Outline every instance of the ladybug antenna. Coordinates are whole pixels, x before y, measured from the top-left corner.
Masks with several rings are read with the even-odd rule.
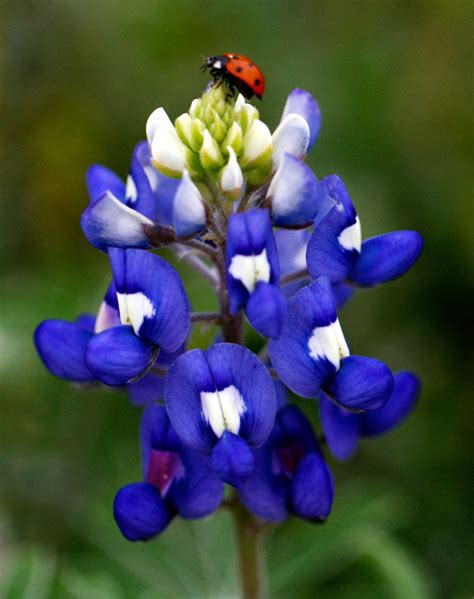
[[[201,53],[202,63],[199,68],[202,72],[206,71],[207,67],[206,61],[206,57],[202,54]]]

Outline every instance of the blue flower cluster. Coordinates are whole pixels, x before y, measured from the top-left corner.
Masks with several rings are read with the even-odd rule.
[[[410,371],[393,374],[387,365],[373,358],[350,353],[337,313],[358,287],[371,287],[399,277],[412,267],[422,250],[422,238],[414,231],[395,231],[362,241],[359,217],[341,178],[334,174],[319,180],[303,161],[320,129],[320,110],[313,96],[299,88],[290,93],[279,126],[272,136],[242,99],[226,99],[232,107],[216,108],[212,116],[228,128],[201,129],[196,106],[176,121],[176,130],[161,108],[154,112],[147,126],[149,140],[136,145],[126,183],[102,165],[91,166],[86,177],[91,202],[80,219],[83,230],[91,244],[109,256],[112,279],[96,316],[85,314],[73,321],[45,320],[35,331],[36,349],[52,375],[86,386],[100,384],[127,389],[131,403],[144,408],[140,428],[143,481],[127,485],[116,494],[113,514],[122,533],[129,540],[147,540],[163,531],[175,515],[195,519],[211,514],[221,505],[225,483],[234,487],[244,506],[259,519],[282,522],[290,513],[314,522],[323,522],[331,511],[335,483],[325,457],[326,448],[336,459],[345,460],[354,454],[359,438],[384,433],[399,423],[412,409],[419,394],[419,381]],[[177,270],[152,250],[165,246],[191,265],[213,286],[221,309],[217,313],[193,313]],[[191,327],[202,321],[222,327],[213,344],[208,349],[186,349]],[[317,401],[323,436],[319,440],[304,412],[288,400],[290,393]],[[259,356],[244,346],[244,314],[250,326],[265,339]],[[163,174],[162,164],[177,178]]]

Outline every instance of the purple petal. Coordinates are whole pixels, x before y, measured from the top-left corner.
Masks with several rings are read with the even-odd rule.
[[[154,374],[149,374],[140,380],[131,384],[127,388],[128,396],[131,404],[138,407],[145,406],[150,403],[159,401],[163,399],[165,382],[165,378]]]
[[[108,385],[115,386],[123,385],[146,370],[153,357],[153,346],[143,341],[135,335],[131,326],[122,325],[108,329],[96,335],[90,341],[86,353],[86,359],[87,365],[97,378]]]
[[[308,148],[308,152],[313,145],[319,133],[321,124],[321,113],[319,105],[311,94],[305,90],[296,88],[288,96],[283,112],[282,119],[289,114],[294,113],[301,115],[307,122],[310,130],[310,135]]]
[[[133,483],[122,488],[117,494],[114,501],[114,517],[121,532],[129,541],[145,541],[159,534],[167,527],[173,516],[164,502],[155,486],[145,483]]]
[[[252,327],[261,334],[266,337],[276,339],[281,332],[286,313],[286,302],[282,294],[278,288],[273,285],[265,283],[258,283],[255,291],[251,295],[246,308],[246,314]]]
[[[409,270],[420,255],[423,247],[423,238],[415,231],[396,231],[365,240],[362,244],[361,254],[348,275],[349,279],[363,286],[371,286],[396,279],[404,274]]]
[[[414,408],[420,393],[420,380],[412,373],[404,371],[394,374],[394,387],[391,395],[387,403],[380,410],[364,413],[359,416],[361,435],[366,436],[373,436],[385,433],[400,424],[409,414]]]
[[[331,471],[321,455],[316,453],[313,453],[306,456],[299,465],[292,482],[291,491],[292,510],[300,517],[306,519],[317,522],[323,522],[328,516],[331,510],[334,494],[334,483]]]
[[[129,175],[127,180],[126,195],[126,202],[128,206],[154,222],[156,221],[157,215],[157,199],[151,185],[152,181],[147,173],[147,169],[152,169],[150,161],[151,157],[147,141],[142,141],[137,144],[134,150]]]
[[[44,364],[52,374],[60,378],[76,382],[84,382],[93,381],[97,378],[86,365],[86,352],[88,344],[92,336],[92,332],[80,324],[72,323],[66,321],[52,319],[42,322],[36,329],[34,336],[36,348]]]
[[[384,406],[392,392],[394,383],[391,371],[384,363],[371,358],[359,356],[350,356],[342,359],[340,369],[332,380],[325,386],[325,390],[337,403],[346,408],[354,411],[377,410]]]

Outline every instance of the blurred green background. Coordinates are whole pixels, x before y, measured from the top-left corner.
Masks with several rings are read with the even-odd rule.
[[[361,216],[365,236],[399,228],[415,228],[425,236],[425,254],[407,276],[376,291],[360,292],[340,317],[355,352],[379,357],[396,369],[411,368],[421,375],[424,390],[417,411],[402,427],[380,440],[364,443],[351,463],[331,462],[338,486],[333,515],[323,528],[293,521],[271,534],[268,555],[272,598],[466,598],[472,596],[474,567],[472,460],[472,345],[467,330],[472,304],[472,66],[473,3],[461,0],[341,2],[330,0],[211,2],[172,0],[100,1],[3,1],[0,6],[1,309],[0,314],[0,596],[10,598],[235,597],[230,525],[226,514],[192,524],[174,523],[162,538],[146,545],[128,544],[116,529],[110,508],[117,488],[140,477],[137,437],[139,414],[120,393],[77,390],[51,377],[41,365],[31,342],[35,324],[48,317],[73,318],[77,313],[96,310],[109,275],[106,258],[88,245],[79,228],[79,217],[87,202],[83,175],[89,163],[102,162],[125,176],[134,144],[143,137],[146,117],[161,104],[173,118],[185,110],[208,82],[198,69],[202,56],[234,50],[252,57],[265,71],[268,88],[260,108],[262,118],[273,128],[277,124],[288,91],[299,85],[315,94],[323,111],[323,130],[308,162],[319,176],[335,172],[343,177]],[[212,307],[211,297],[182,266],[194,307]]]

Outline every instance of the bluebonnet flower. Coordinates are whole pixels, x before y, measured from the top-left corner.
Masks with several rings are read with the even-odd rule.
[[[230,217],[228,222],[226,252],[227,277],[230,305],[230,314],[236,314],[245,306],[246,313],[252,326],[264,336],[275,338],[280,334],[286,309],[285,301],[279,289],[279,265],[277,251],[268,210],[256,209],[250,211],[235,214]]]
[[[270,433],[275,420],[276,402],[274,386],[267,369],[251,351],[239,345],[227,343],[218,343],[206,351],[198,349],[185,353],[174,362],[168,374],[165,390],[165,403],[172,424],[182,441],[193,450],[212,455],[213,468],[222,480],[233,485],[239,484],[252,473],[254,464],[251,448],[262,445]]]
[[[386,403],[393,389],[393,377],[388,367],[375,359],[359,356],[351,356],[337,317],[330,283],[327,278],[322,277],[309,286],[303,288],[289,299],[287,315],[280,338],[269,343],[270,357],[273,365],[281,379],[294,393],[307,398],[315,398],[323,390],[338,404],[355,411],[381,408]]]
[[[178,274],[171,266],[159,257],[136,250],[110,250],[114,270],[114,279],[107,291],[96,318],[91,315],[83,315],[74,322],[54,319],[47,320],[40,324],[35,332],[35,344],[43,361],[52,374],[61,378],[78,383],[88,383],[100,381],[108,385],[124,385],[140,375],[157,361],[165,366],[181,350],[189,329],[189,305]],[[132,396],[134,403],[143,403],[146,397],[138,395],[148,386],[148,392],[154,397],[162,392],[162,382],[154,375],[142,383]],[[159,356],[160,349],[164,354]]]
[[[200,454],[186,448],[175,433],[164,408],[152,403],[144,410],[140,427],[140,436],[143,482],[132,483],[124,487],[117,493],[114,503],[114,516],[123,536],[132,541],[145,541],[161,533],[178,513],[182,518],[191,519],[201,518],[212,513],[218,508],[223,496],[223,484],[212,471],[209,457]]]
[[[347,459],[355,450],[359,438],[385,432],[401,421],[414,405],[419,387],[416,377],[407,371],[393,375],[387,365],[372,358],[350,355],[336,312],[352,295],[354,286],[371,286],[400,276],[413,265],[422,250],[422,239],[415,231],[397,231],[362,241],[358,217],[341,179],[334,174],[320,180],[303,161],[318,136],[322,117],[316,100],[307,92],[296,88],[288,96],[279,125],[272,134],[254,107],[241,96],[230,98],[224,86],[212,86],[172,123],[162,106],[151,114],[146,125],[147,141],[136,146],[126,184],[109,169],[96,164],[88,170],[87,181],[91,201],[80,221],[88,241],[109,255],[114,278],[96,318],[88,314],[71,323],[57,320],[44,321],[34,334],[38,352],[49,370],[57,376],[79,383],[101,382],[111,386],[126,386],[133,405],[145,406],[141,429],[143,481],[126,486],[117,494],[113,513],[122,532],[130,540],[147,540],[163,531],[175,515],[193,519],[212,513],[221,501],[224,482],[234,486],[248,510],[264,520],[282,521],[291,513],[307,520],[321,522],[327,518],[333,502],[334,482],[310,423],[299,409],[287,403],[287,388],[301,397],[319,399],[320,417],[327,446],[337,459]],[[146,250],[168,246],[213,285],[220,311],[191,313],[185,291],[177,272],[164,259]],[[184,350],[191,323],[201,322],[221,326],[217,341],[208,349]],[[258,356],[243,346],[242,310],[255,330],[270,340]],[[164,398],[165,407],[155,405]]]
[[[359,414],[350,412],[330,401],[324,393],[320,393],[319,404],[321,422],[326,442],[332,454],[338,459],[343,461],[349,459],[356,451],[359,438],[376,436],[387,432],[399,424],[410,412],[414,407],[420,392],[420,383],[416,376],[408,371],[395,373],[393,391],[387,403],[380,409]]]
[[[323,522],[327,517],[331,509],[334,495],[334,483],[332,474],[325,461],[311,424],[297,406],[287,405],[278,410],[274,427],[269,438],[261,448],[255,450],[255,470],[248,480],[238,487],[239,495],[245,506],[258,517],[271,521],[281,521],[287,518],[290,512],[302,518],[316,522]]]
[[[161,350],[170,353],[176,352],[183,344],[189,332],[189,306],[185,291],[178,274],[172,266],[158,256],[138,250],[124,250],[117,248],[108,248],[111,261],[117,295],[121,324],[107,329],[96,335],[89,341],[86,354],[87,365],[101,381],[109,385],[122,385],[133,380],[149,370]]]
[[[412,266],[421,253],[423,241],[420,235],[414,231],[397,231],[370,238],[361,243],[360,222],[348,193],[341,179],[334,174],[325,178],[320,184],[325,188],[329,197],[335,200],[336,204],[315,229],[308,245],[307,256],[308,269],[313,277],[328,276],[332,282],[338,283],[347,280],[359,286],[371,286],[400,277]]]

